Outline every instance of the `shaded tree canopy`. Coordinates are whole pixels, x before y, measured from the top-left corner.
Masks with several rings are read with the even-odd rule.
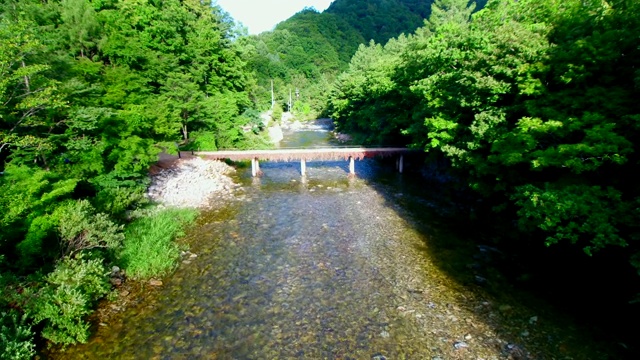
[[[539,233],[549,245],[560,242],[578,243],[588,255],[607,247],[627,247],[633,263],[638,267],[638,205],[640,190],[634,176],[638,163],[636,146],[638,142],[640,50],[638,2],[622,0],[610,2],[552,1],[493,1],[472,16],[474,5],[461,0],[439,0],[434,2],[430,20],[413,34],[392,39],[384,45],[373,43],[359,48],[346,71],[338,79],[330,97],[330,112],[342,130],[355,133],[362,142],[404,144],[425,150],[433,157],[446,159],[471,187],[490,200],[494,210],[516,215],[515,219],[523,231]]]

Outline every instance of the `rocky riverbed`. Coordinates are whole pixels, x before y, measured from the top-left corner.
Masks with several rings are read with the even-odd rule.
[[[542,359],[612,359],[562,315],[544,306],[534,306],[518,292],[505,286],[499,294],[490,294],[463,265],[460,273],[450,265],[470,263],[476,251],[493,252],[492,248],[467,246],[450,233],[437,198],[424,195],[423,186],[413,186],[391,171],[386,172],[368,160],[360,163],[359,178],[348,178],[340,165],[310,166],[307,180],[301,180],[296,166],[265,164],[266,172],[263,178],[233,177],[246,189],[234,200],[203,213],[196,226],[183,240],[193,253],[182,253],[182,264],[171,277],[120,290],[117,302],[109,304],[110,316],[102,317],[91,341],[53,357],[61,359],[157,359],[174,358],[205,359],[467,359],[471,360]]]
[[[214,197],[232,198],[236,191],[240,191],[240,185],[234,183],[229,175],[235,172],[234,168],[220,161],[207,160],[195,157],[184,159],[179,159],[170,166],[151,175],[151,183],[147,195],[150,199],[163,205],[184,208],[209,208],[216,203],[211,201]]]
[[[130,287],[129,282],[119,289],[118,300],[108,305],[111,316],[101,316],[92,340],[51,357],[59,359],[400,359],[492,359],[618,359],[569,318],[503,283],[498,277],[476,272],[487,268],[497,250],[487,246],[477,246],[457,236],[457,229],[468,224],[462,219],[441,216],[456,207],[441,196],[439,187],[430,188],[423,180],[406,177],[368,159],[358,163],[357,178],[348,178],[342,162],[310,163],[306,178],[300,178],[298,164],[264,163],[265,176],[251,179],[246,168],[242,176],[233,176],[226,165],[197,159],[192,165],[176,164],[156,175],[150,191],[161,200],[190,195],[203,207],[203,199],[222,195],[231,201],[211,199],[214,208],[203,212],[197,224],[183,240],[192,252],[183,252],[181,265],[171,277]],[[239,188],[231,182],[206,183],[217,176],[231,177],[244,186]],[[291,146],[311,141],[308,132],[299,132],[306,137]],[[178,189],[185,182],[194,182],[189,186]]]

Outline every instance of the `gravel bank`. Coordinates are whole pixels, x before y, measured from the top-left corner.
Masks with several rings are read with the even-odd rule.
[[[207,160],[196,158],[182,159],[169,168],[163,169],[151,176],[151,184],[148,190],[147,194],[150,199],[164,205],[185,208],[207,208],[213,205],[212,199],[218,197],[232,197],[235,190],[239,188],[228,175],[235,172],[234,168],[220,161]]]

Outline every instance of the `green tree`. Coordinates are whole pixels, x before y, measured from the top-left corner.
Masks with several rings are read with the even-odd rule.
[[[3,105],[0,109],[0,155],[3,151],[8,152],[11,147],[13,152],[19,152],[23,161],[39,161],[46,166],[48,156],[53,148],[48,134],[56,125],[54,120],[46,116],[48,112],[55,111],[65,106],[57,93],[58,83],[46,75],[50,66],[40,61],[44,48],[32,30],[34,25],[22,20],[12,22],[3,17],[0,21],[0,101]]]
[[[90,59],[95,52],[99,34],[99,24],[95,10],[90,2],[86,0],[62,0],[60,3],[60,12],[62,23],[59,29],[62,37],[68,42],[71,53],[75,54],[79,53],[81,57],[89,57]]]
[[[464,1],[443,1],[434,2],[431,19],[395,55],[376,44],[360,49],[352,60],[349,71],[342,75],[331,97],[331,106],[341,129],[363,133],[372,142],[370,133],[388,134],[409,144],[447,159],[471,187],[487,198],[494,208],[513,210],[523,230],[537,229],[549,245],[563,240],[581,245],[587,253],[609,246],[630,246],[638,237],[636,214],[632,211],[637,205],[638,187],[627,180],[637,163],[638,103],[638,36],[638,19],[630,15],[639,8],[636,2],[628,1],[582,3],[578,1],[493,1],[471,18],[472,8]],[[379,71],[389,65],[391,70]]]

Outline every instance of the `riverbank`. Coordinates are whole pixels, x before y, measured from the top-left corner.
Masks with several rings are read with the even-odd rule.
[[[129,294],[102,308],[123,307],[102,322],[88,344],[80,345],[57,357],[120,359],[172,357],[181,358],[261,358],[492,359],[613,358],[583,329],[575,328],[573,322],[543,304],[539,304],[490,275],[476,276],[474,260],[481,265],[490,263],[495,250],[489,247],[477,247],[452,230],[471,225],[458,216],[442,217],[448,208],[456,216],[458,207],[438,191],[426,191],[424,180],[396,174],[390,166],[367,160],[358,163],[358,178],[347,178],[343,164],[329,162],[310,164],[306,181],[301,181],[297,165],[266,162],[264,178],[232,177],[245,188],[235,199],[204,213],[180,242],[191,251],[182,253],[176,272],[155,282],[127,283]],[[313,142],[311,132],[300,131],[288,142],[294,147]],[[327,132],[315,132],[325,142],[331,135]]]
[[[235,172],[234,168],[221,161],[205,160],[198,157],[190,156],[183,158],[174,157],[164,154],[158,164],[150,170],[151,183],[147,192],[148,198],[164,207],[195,208],[205,209],[214,206],[213,198],[233,198],[235,192],[241,190],[240,185],[234,183],[228,175]]]
[[[87,319],[91,325],[91,335],[102,331],[120,331],[114,323],[121,313],[133,307],[146,306],[151,296],[162,288],[171,274],[179,267],[188,265],[197,259],[198,255],[190,251],[188,245],[181,240],[200,212],[207,211],[234,197],[241,187],[230,178],[236,170],[223,162],[206,160],[186,154],[181,157],[161,153],[159,161],[150,168],[149,175],[151,183],[147,190],[146,196],[155,205],[130,212],[128,224],[123,228],[124,241],[109,266],[111,271],[105,275],[111,289]],[[41,355],[46,358],[65,357],[66,352],[56,345]]]

